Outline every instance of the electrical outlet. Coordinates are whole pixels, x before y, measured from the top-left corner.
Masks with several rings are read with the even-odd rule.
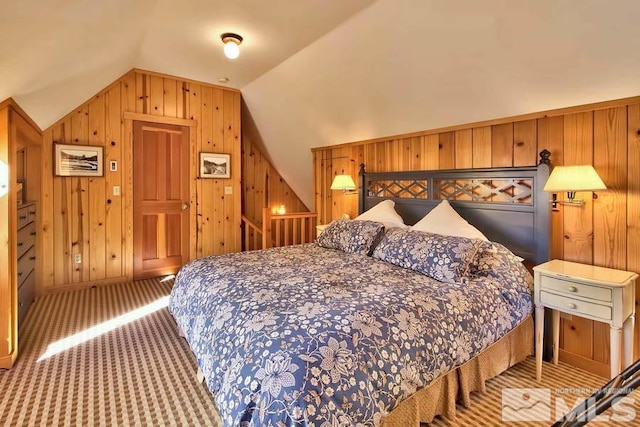
[[[233,190],[233,187],[231,186],[225,186],[224,189],[224,194],[228,195],[232,194]]]
[[[73,260],[74,264],[81,264],[82,262],[82,255],[79,253],[77,253],[73,255]]]
[[[120,196],[120,186],[113,186],[113,195],[116,196]]]

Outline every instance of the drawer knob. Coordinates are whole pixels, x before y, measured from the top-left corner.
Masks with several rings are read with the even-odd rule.
[[[27,216],[26,215],[23,215],[19,216],[20,221],[21,220],[23,220],[27,219]]]
[[[21,277],[23,274],[23,272],[19,272],[17,273],[18,277]]]
[[[22,247],[23,246],[23,242],[18,242],[17,245],[18,247]]]
[[[29,234],[32,236],[36,236],[36,232],[34,231]]]
[[[570,309],[576,309],[577,307],[578,306],[574,303],[569,303],[568,306]]]
[[[35,256],[31,256],[30,259],[31,260],[36,260],[36,257]]]
[[[577,292],[577,288],[575,286],[571,286],[567,289],[571,292]]]
[[[24,303],[23,305],[23,302],[19,302],[19,304],[18,304],[20,308],[23,307]]]

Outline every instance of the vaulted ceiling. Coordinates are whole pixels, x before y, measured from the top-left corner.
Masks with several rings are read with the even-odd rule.
[[[631,0],[235,0],[23,0],[1,2],[0,11],[0,99],[12,96],[43,129],[133,67],[219,84],[218,78],[229,78],[227,86],[240,89],[253,122],[274,165],[308,206],[312,205],[311,147],[321,146],[629,96],[640,94],[640,28],[637,24],[640,2]],[[240,57],[234,61],[224,58],[219,35],[230,30],[244,36]]]

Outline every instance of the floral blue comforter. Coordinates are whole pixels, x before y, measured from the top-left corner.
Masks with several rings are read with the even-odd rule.
[[[190,345],[226,426],[375,426],[401,401],[443,374],[473,357],[523,321],[531,313],[530,275],[517,269],[504,268],[498,281],[496,275],[479,273],[458,284],[442,283],[424,275],[366,256],[308,244],[199,259],[185,266],[177,276],[168,307]]]

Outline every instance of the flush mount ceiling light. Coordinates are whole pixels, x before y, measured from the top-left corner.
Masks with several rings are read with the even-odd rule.
[[[224,54],[230,59],[236,59],[239,55],[239,45],[242,43],[243,39],[240,35],[233,33],[225,33],[221,35],[221,39],[224,44]]]

